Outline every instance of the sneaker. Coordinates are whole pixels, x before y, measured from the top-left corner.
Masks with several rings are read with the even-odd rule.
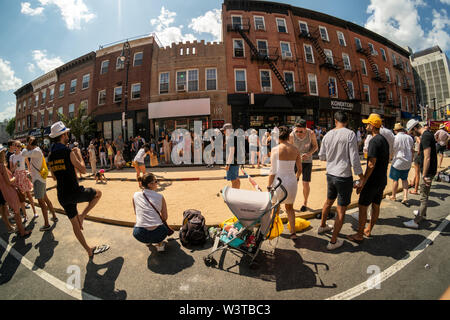
[[[45,232],[51,230],[52,227],[50,225],[48,226],[44,226],[39,229],[41,232]]]
[[[318,234],[320,234],[332,231],[333,229],[333,227],[329,225],[324,226],[326,227],[319,227],[318,230]]]
[[[417,223],[416,224],[414,220],[410,220],[410,221],[404,223],[404,226],[408,228],[417,229],[419,228],[418,224]]]
[[[413,212],[414,216],[418,216],[419,212],[419,210],[414,210]]]
[[[161,244],[156,244],[154,245],[156,248],[158,252],[164,252],[165,250],[165,245],[166,243],[164,242],[159,243]]]
[[[304,205],[303,205],[300,210],[302,212],[306,212],[307,211],[307,207]]]
[[[344,241],[341,239],[339,239],[335,242],[337,243],[332,244],[330,241],[326,248],[331,251],[332,250],[334,250],[340,247],[344,244]]]

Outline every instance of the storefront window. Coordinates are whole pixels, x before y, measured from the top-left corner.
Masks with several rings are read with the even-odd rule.
[[[122,134],[122,121],[120,120],[114,120],[113,123],[113,134],[114,140],[120,135]]]
[[[112,129],[111,122],[104,122],[103,127],[103,134],[105,139],[111,140],[112,138]]]

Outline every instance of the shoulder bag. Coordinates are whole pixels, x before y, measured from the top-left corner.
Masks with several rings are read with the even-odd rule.
[[[166,227],[167,227],[168,231],[168,236],[170,236],[174,234],[174,230],[168,225],[166,221],[164,221],[159,211],[152,203],[145,194],[143,190],[143,194],[148,203],[149,203],[158,214],[160,216],[161,220]]]

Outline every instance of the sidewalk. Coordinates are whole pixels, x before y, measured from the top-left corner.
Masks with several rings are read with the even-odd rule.
[[[155,168],[147,171],[154,173],[160,181],[158,191],[164,195],[168,206],[168,223],[177,230],[182,222],[183,212],[188,209],[199,209],[205,217],[208,226],[214,226],[233,216],[220,194],[221,190],[230,183],[225,180],[226,171],[216,166],[214,169],[200,168]],[[139,191],[135,172],[130,169],[105,173],[108,179],[118,179],[114,181],[110,180],[106,185],[95,184],[95,180],[83,180],[80,184],[86,187],[92,187],[101,190],[103,195],[101,200],[91,213],[88,219],[95,221],[133,227],[135,220],[132,203],[133,194]],[[325,163],[315,161],[312,174],[311,191],[308,206],[310,210],[305,213],[296,212],[297,216],[308,219],[314,217],[321,209],[326,198],[327,190]],[[256,169],[247,169],[248,174],[255,176],[255,180],[264,191],[267,187],[268,177],[262,175],[266,173]],[[62,213],[62,208],[57,200],[54,180],[48,179],[47,187],[50,189],[48,195],[54,206]],[[303,205],[303,194],[301,182],[299,184],[298,192],[294,206],[297,211]],[[248,179],[243,178],[241,182],[241,189],[254,190]],[[358,196],[353,192],[350,208],[357,207]],[[384,194],[391,193],[393,181],[389,180]],[[443,166],[450,166],[450,158],[445,158]],[[78,206],[79,213],[85,208],[86,204],[82,204]],[[195,181],[179,181],[176,179],[194,179],[199,179]],[[409,178],[412,179],[415,171],[411,170]],[[130,181],[119,181],[124,178]],[[287,217],[283,213],[282,218]]]

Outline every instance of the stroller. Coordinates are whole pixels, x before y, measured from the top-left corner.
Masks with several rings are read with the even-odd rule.
[[[275,218],[281,204],[287,197],[287,192],[282,184],[282,180],[278,177],[278,184],[268,192],[262,192],[234,189],[227,186],[221,191],[225,202],[238,220],[234,225],[238,229],[237,233],[229,237],[225,231],[216,235],[214,239],[214,245],[210,253],[204,257],[205,266],[211,266],[216,263],[213,257],[214,252],[226,250],[235,250],[249,256],[252,260],[249,266],[255,266],[254,261],[258,254],[263,241],[267,239],[273,227]],[[272,204],[272,200],[278,187],[283,191],[283,198],[278,197],[276,204]]]

